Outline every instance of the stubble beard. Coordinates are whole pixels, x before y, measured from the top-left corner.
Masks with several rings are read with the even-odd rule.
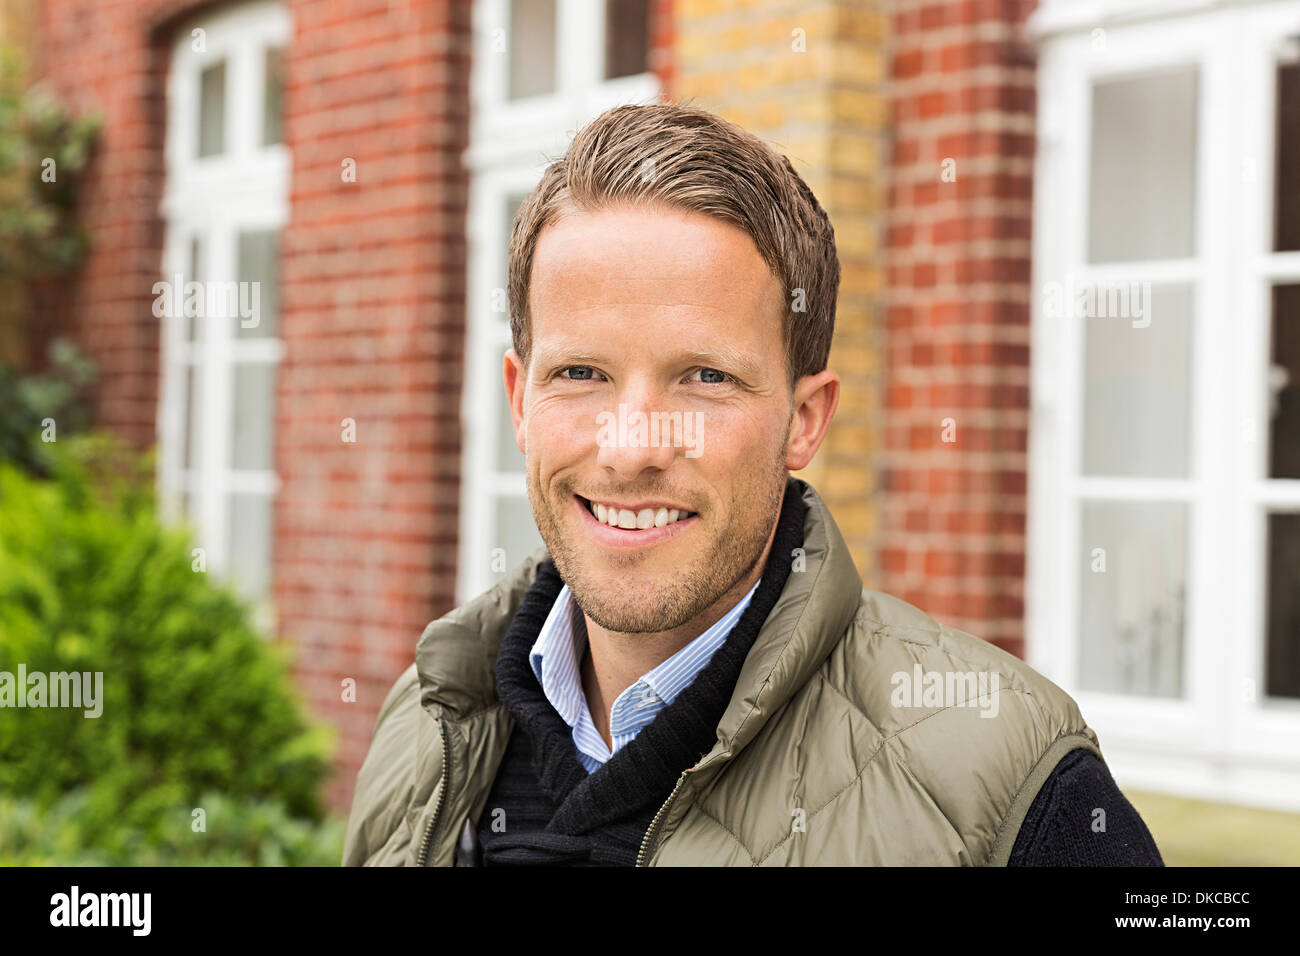
[[[788,473],[784,467],[785,445],[767,468],[761,487],[746,486],[738,489],[735,498],[724,507],[728,513],[725,525],[716,525],[717,514],[710,516],[713,529],[692,564],[666,576],[651,589],[630,591],[614,581],[604,585],[596,578],[579,532],[566,535],[557,516],[572,508],[574,491],[571,480],[557,482],[553,498],[548,498],[539,490],[530,470],[527,484],[531,506],[540,534],[561,576],[571,590],[580,608],[599,626],[615,633],[660,633],[678,628],[702,614],[750,573],[762,557],[783,500]],[[632,554],[613,562],[631,570],[643,563],[643,555]],[[655,496],[655,490],[641,488],[625,497]]]

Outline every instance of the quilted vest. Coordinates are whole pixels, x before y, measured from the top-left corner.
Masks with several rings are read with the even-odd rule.
[[[904,601],[865,589],[839,530],[815,490],[799,481],[808,508],[803,551],[792,556],[792,573],[748,655],[711,750],[683,774],[644,837],[637,865],[1006,865],[1022,822],[1040,788],[1064,754],[1081,747],[1101,757],[1098,740],[1069,696],[1019,659],[970,634],[943,625]],[[369,754],[359,775],[345,840],[344,865],[451,865],[463,822],[481,816],[514,722],[494,694],[494,664],[503,634],[546,552],[539,548],[485,593],[429,625],[417,645],[416,663],[399,678],[381,708]]]

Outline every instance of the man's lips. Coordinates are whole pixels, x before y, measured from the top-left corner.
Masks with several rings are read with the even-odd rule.
[[[672,523],[661,526],[653,526],[643,529],[625,529],[600,522],[589,508],[587,499],[573,494],[573,504],[579,513],[579,520],[597,543],[607,547],[624,550],[634,550],[652,546],[674,537],[695,526],[699,520],[698,515],[683,517]]]

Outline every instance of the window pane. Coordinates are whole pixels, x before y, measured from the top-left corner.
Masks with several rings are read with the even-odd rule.
[[[183,435],[183,460],[185,469],[193,469],[197,467],[200,446],[202,418],[201,399],[201,375],[198,367],[187,363],[184,367],[183,398],[185,405],[182,421]]]
[[[1300,698],[1300,513],[1270,514],[1268,518],[1267,585],[1267,617],[1266,692],[1268,696]]]
[[[649,41],[649,0],[606,0],[606,78],[610,79],[642,73],[647,70],[647,57]]]
[[[232,442],[232,467],[236,469],[271,470],[273,466],[273,428],[275,393],[274,395],[276,364],[264,362],[242,362],[234,365],[234,416]]]
[[[495,509],[497,528],[492,547],[505,549],[505,568],[512,568],[543,543],[534,522],[528,498],[524,496],[504,496],[497,499]]]
[[[1081,320],[1085,323],[1083,443],[1082,460],[1085,475],[1148,477],[1186,477],[1188,472],[1192,295],[1186,286],[1163,287],[1135,284],[1128,292],[1128,306],[1112,314],[1121,301],[1099,293],[1096,314]]]
[[[186,291],[184,287],[178,292],[179,312],[184,325],[186,342],[194,342],[199,334],[198,319],[196,315],[188,315],[184,305]],[[191,281],[198,282],[202,281],[200,274],[201,241],[196,235],[191,241],[189,253],[188,274],[185,280],[186,284]]]
[[[236,590],[247,600],[255,602],[265,598],[269,593],[271,545],[271,497],[266,494],[231,494],[229,535],[230,547],[229,577]]]
[[[504,216],[502,245],[498,262],[499,280],[499,288],[505,288],[508,281],[508,259],[509,245],[513,229],[514,222],[526,194],[522,193],[507,195],[504,204]],[[507,301],[505,312],[495,313],[501,320],[508,324],[509,320],[509,305]]]
[[[1187,511],[1185,504],[1163,502],[1087,503],[1082,508],[1082,577],[1080,615],[1080,684],[1089,690],[1169,697],[1181,696],[1185,598],[1185,566]]]
[[[1278,71],[1276,121],[1275,232],[1275,250],[1280,251],[1300,251],[1300,63],[1282,65]]]
[[[510,0],[509,59],[509,98],[515,99],[555,92],[556,5],[554,0]]]
[[[239,234],[237,251],[239,281],[251,284],[241,288],[236,332],[237,338],[275,337],[278,333],[278,232],[274,230],[246,231]]]
[[[200,76],[199,129],[198,157],[203,157],[221,154],[225,148],[225,106],[226,62],[221,61],[204,69]]]
[[[524,472],[524,458],[515,442],[514,429],[508,403],[503,386],[493,387],[496,410],[495,419],[497,425],[496,470],[504,472]],[[503,245],[498,262],[502,286],[507,282],[508,258],[508,246],[515,218],[526,194],[516,193],[507,196],[504,201]],[[502,313],[494,313],[504,325],[509,323],[509,311]],[[499,383],[500,365],[494,365],[491,371],[495,381]]]
[[[283,115],[283,48],[268,48],[265,55],[265,85],[263,103],[263,118],[262,145],[271,145],[281,143],[283,135],[282,125]]]
[[[1195,211],[1197,72],[1190,68],[1176,72],[1133,79],[1102,81],[1093,86],[1089,207],[1089,262],[1107,262],[1186,257],[1194,254],[1194,215]]]
[[[1269,476],[1273,478],[1300,478],[1300,285],[1286,285],[1273,288],[1271,361],[1267,381],[1270,424],[1270,453]]]

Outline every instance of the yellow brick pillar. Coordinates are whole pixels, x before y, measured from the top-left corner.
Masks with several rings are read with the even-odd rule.
[[[888,143],[887,61],[884,46],[888,17],[876,0],[800,3],[771,0],[676,0],[674,6],[674,69],[670,99],[706,108],[759,135],[788,157],[832,218],[842,271],[831,365],[843,378],[839,410],[826,441],[813,463],[799,475],[816,487],[831,508],[867,584],[876,576],[877,451],[881,446],[882,289]]]

